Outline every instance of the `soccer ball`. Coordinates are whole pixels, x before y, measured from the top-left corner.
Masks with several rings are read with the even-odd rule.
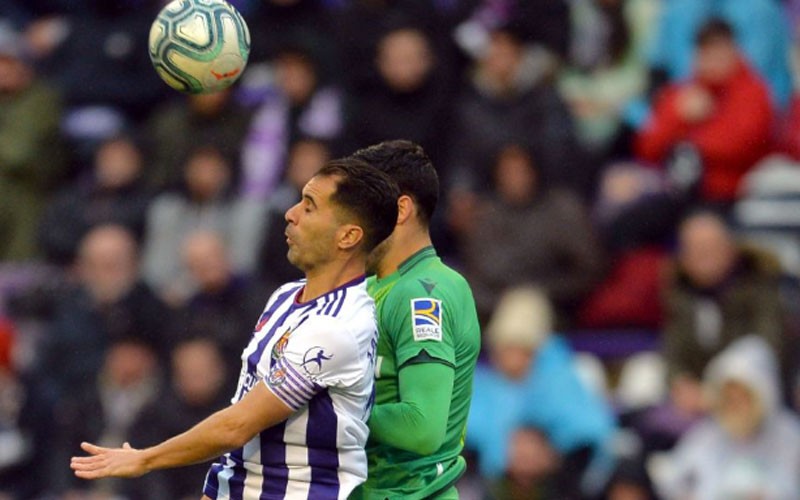
[[[162,9],[151,26],[149,37],[149,54],[156,71],[168,85],[180,91],[194,94],[215,92],[230,86],[240,76],[246,65],[250,49],[250,37],[247,25],[237,10],[224,0],[173,0]]]

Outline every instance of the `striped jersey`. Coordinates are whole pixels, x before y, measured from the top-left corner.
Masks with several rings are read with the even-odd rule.
[[[242,355],[242,368],[232,404],[238,401],[256,384],[263,383],[295,413],[285,421],[262,431],[241,448],[227,453],[211,466],[206,478],[203,494],[218,500],[343,499],[367,477],[367,461],[364,449],[368,434],[367,422],[374,395],[374,367],[377,336],[374,303],[367,293],[365,279],[361,277],[308,302],[298,302],[305,280],[282,285],[270,298]]]

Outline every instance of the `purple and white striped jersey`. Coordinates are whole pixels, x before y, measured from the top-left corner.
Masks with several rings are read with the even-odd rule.
[[[373,300],[368,295],[363,276],[305,304],[297,302],[305,281],[294,282],[282,286],[271,296],[257,324],[252,338],[242,355],[243,365],[233,403],[241,399],[255,384],[264,383],[283,402],[296,411],[288,420],[264,430],[241,448],[224,455],[209,469],[203,493],[211,498],[220,500],[345,499],[355,487],[367,478],[367,462],[364,448],[368,435],[367,420],[373,399],[374,366],[377,332]]]

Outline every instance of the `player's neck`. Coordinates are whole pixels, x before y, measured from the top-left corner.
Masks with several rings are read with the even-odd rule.
[[[323,295],[360,277],[365,274],[365,264],[363,256],[357,256],[353,255],[344,261],[335,261],[316,269],[310,270],[306,273],[306,283],[301,295],[299,298],[300,302],[307,302]]]
[[[424,248],[433,245],[428,229],[418,227],[414,228],[397,226],[392,237],[391,245],[377,266],[377,277],[382,278],[396,272],[401,264],[409,258]]]

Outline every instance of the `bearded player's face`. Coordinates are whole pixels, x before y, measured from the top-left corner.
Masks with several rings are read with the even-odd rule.
[[[338,229],[340,225],[336,215],[336,208],[330,197],[336,193],[336,181],[334,177],[322,177],[318,176],[311,179],[304,187],[301,201],[289,209],[285,215],[287,226],[285,233],[288,246],[287,258],[292,264],[306,273],[330,261],[334,258],[337,246],[336,239]]]

